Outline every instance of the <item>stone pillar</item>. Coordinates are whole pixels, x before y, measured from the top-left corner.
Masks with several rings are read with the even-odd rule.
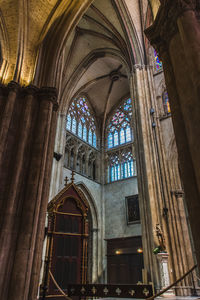
[[[8,86],[4,86],[2,94],[3,98],[2,113],[0,119],[1,126],[0,166],[1,182],[0,193],[1,205],[0,250],[0,298],[5,300],[12,299],[34,299],[37,292],[40,268],[42,245],[44,234],[44,229],[45,215],[47,206],[51,167],[53,156],[53,151],[57,113],[56,90],[53,88],[38,88],[31,86],[23,88],[12,81]],[[32,289],[31,296],[29,296],[30,284]]]
[[[200,143],[200,128],[199,124],[200,108],[199,100],[200,96],[200,31],[199,16],[200,12],[199,1],[195,0],[191,1],[181,0],[169,0],[167,1],[162,1],[159,11],[154,24],[145,31],[146,34],[151,43],[158,52],[163,63],[167,89],[168,91],[172,116],[179,157],[180,168],[185,192],[186,196],[186,200],[198,263],[200,268],[200,240],[199,236],[200,220],[199,216],[200,206],[200,157],[199,153]]]
[[[160,276],[159,275],[159,266],[153,251],[157,242],[157,238],[153,229],[155,228],[157,223],[162,224],[162,220],[160,214],[161,198],[160,187],[158,181],[158,171],[157,166],[154,139],[153,141],[152,126],[150,117],[151,101],[152,97],[150,87],[151,84],[148,81],[148,73],[151,72],[149,67],[137,65],[139,66],[135,66],[135,72],[130,77],[130,84],[131,96],[133,100],[133,114],[135,129],[134,135],[136,140],[135,147],[137,167],[138,184],[142,230],[142,240],[144,252],[144,267],[148,273],[148,281],[153,281],[157,289],[159,289]]]
[[[170,284],[169,274],[168,267],[168,259],[169,255],[166,253],[158,253],[157,256],[159,263],[160,267],[161,279],[161,290],[169,286]],[[172,294],[172,292],[171,290],[166,293],[167,294]]]
[[[92,283],[96,283],[98,280],[98,228],[93,228],[92,231]]]

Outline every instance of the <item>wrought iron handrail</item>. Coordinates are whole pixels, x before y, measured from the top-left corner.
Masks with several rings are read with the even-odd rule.
[[[65,294],[65,293],[62,289],[58,284],[50,270],[49,269],[49,273],[51,278],[53,282],[60,292],[65,298],[65,299],[70,300],[71,300],[73,299],[67,296],[69,295]]]
[[[161,295],[169,290],[178,283],[182,280],[189,274],[198,266],[196,265],[193,266],[193,267],[182,276],[177,280],[171,284],[167,287],[156,294],[146,299],[147,300],[152,300],[157,297]]]
[[[198,266],[196,265],[193,266],[193,267],[177,280],[164,289],[159,292],[160,293],[155,294],[152,296],[148,298],[145,299],[147,300],[152,300],[157,297],[161,295],[169,290],[178,283],[182,280],[189,274]],[[67,295],[62,289],[57,282],[54,277],[50,270],[49,271],[50,277],[51,277],[53,282],[65,299],[70,300],[72,300],[72,298]],[[56,295],[55,296],[56,298]]]

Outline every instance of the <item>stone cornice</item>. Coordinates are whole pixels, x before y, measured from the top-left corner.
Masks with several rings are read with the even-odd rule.
[[[164,0],[162,2],[153,25],[146,29],[145,32],[146,35],[152,45],[157,51],[160,54],[165,51],[168,47],[169,43],[174,35],[178,32],[177,23],[177,18],[187,11],[192,10],[199,14],[200,10],[200,0]]]

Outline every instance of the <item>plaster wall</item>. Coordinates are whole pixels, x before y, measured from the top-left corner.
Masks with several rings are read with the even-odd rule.
[[[105,208],[105,239],[121,238],[141,235],[141,224],[133,224],[127,225],[125,197],[133,195],[138,194],[137,177],[119,181],[107,184],[104,186]]]

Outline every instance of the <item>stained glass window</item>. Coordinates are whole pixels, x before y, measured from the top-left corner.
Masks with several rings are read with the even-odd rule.
[[[70,114],[67,118],[67,122],[66,127],[67,130],[71,130],[71,117]]]
[[[108,138],[108,148],[112,148],[113,146],[113,134],[111,133],[109,133]]]
[[[93,146],[96,147],[96,135],[97,134],[93,133]]]
[[[78,127],[78,135],[81,139],[82,137],[82,124],[83,123],[79,122]]]
[[[119,144],[119,136],[117,131],[115,131],[114,134],[114,146],[120,145]]]
[[[83,131],[83,140],[87,141],[87,130],[85,125],[84,124]]]
[[[162,63],[159,58],[158,55],[158,54],[154,48],[154,53],[155,65],[154,63],[155,68],[154,66],[155,71],[157,71],[157,72],[162,70]]]
[[[76,127],[77,123],[75,118],[73,118],[72,121],[72,131],[75,135],[76,133]]]
[[[132,141],[133,137],[132,136],[131,128],[132,110],[132,105],[130,97],[129,99],[125,100],[124,103],[119,106],[116,110],[110,121],[110,122],[107,128],[107,143],[108,149],[127,143]]]
[[[116,181],[122,179],[128,178],[134,176],[136,176],[136,168],[135,159],[133,159],[133,157],[130,147],[129,149],[125,149],[121,151],[120,156],[118,151],[113,153],[109,154],[109,168],[110,176],[109,181],[111,182]]]
[[[90,128],[89,133],[88,141],[90,145],[91,143],[92,145],[92,132]]]
[[[124,144],[125,142],[125,133],[123,128],[121,128],[120,133],[120,144]]]
[[[164,113],[167,115],[171,113],[169,102],[168,94],[166,90],[163,94],[163,99]]]
[[[92,145],[93,147],[97,147],[97,143],[96,128],[94,117],[92,115],[87,101],[85,97],[80,97],[78,98],[74,98],[69,108],[67,116],[66,125],[66,129],[77,135],[80,138]]]

